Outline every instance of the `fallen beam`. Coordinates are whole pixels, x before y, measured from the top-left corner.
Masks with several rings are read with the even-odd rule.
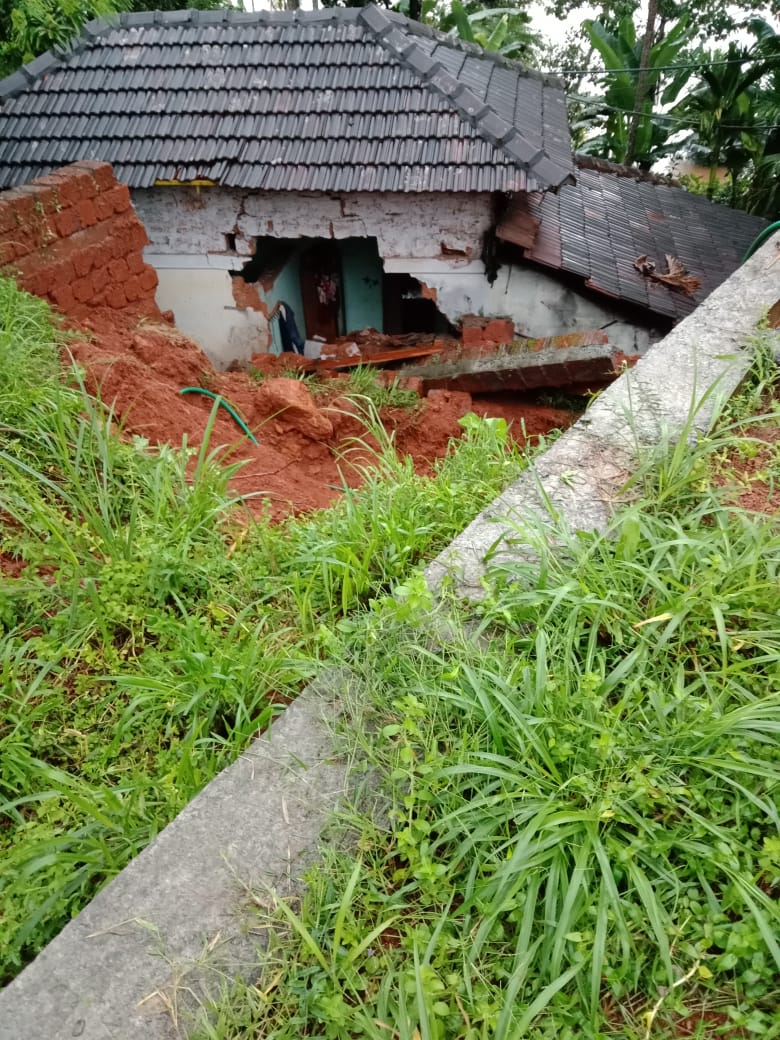
[[[589,333],[590,342],[569,345],[573,337],[564,338],[567,342],[555,343],[553,339],[505,346],[493,353],[481,356],[463,355],[433,363],[407,367],[400,370],[399,377],[414,376],[422,379],[424,394],[433,389],[450,389],[474,393],[497,392],[507,390],[522,392],[548,388],[576,387],[580,390],[599,389],[610,383],[620,371],[620,364],[602,333],[595,343],[594,334]]]

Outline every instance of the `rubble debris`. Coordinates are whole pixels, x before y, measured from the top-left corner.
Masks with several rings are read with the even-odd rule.
[[[266,380],[259,386],[256,403],[259,410],[278,418],[282,425],[296,430],[309,439],[319,441],[328,440],[333,434],[333,425],[329,418],[317,407],[310,391],[299,379],[284,377],[277,377]]]
[[[615,354],[609,344],[607,336],[601,329],[581,334],[569,334],[537,340],[518,341],[507,345],[471,348],[464,346],[462,350],[438,361],[401,369],[401,376],[415,375],[422,380],[424,394],[429,394],[435,389],[444,388],[482,394],[509,390],[524,391],[551,388],[577,393],[604,388],[614,379],[625,356]]]
[[[689,273],[681,261],[676,257],[666,253],[665,258],[668,270],[659,274],[655,261],[647,255],[640,255],[634,262],[633,267],[644,276],[655,282],[665,285],[672,290],[691,297],[701,286],[701,281]]]
[[[324,370],[347,369],[363,365],[380,366],[391,364],[406,360],[429,357],[441,352],[437,346],[424,346],[395,350],[384,353],[376,353],[364,355],[359,352],[355,355],[339,358],[321,359],[317,366],[318,370]]]

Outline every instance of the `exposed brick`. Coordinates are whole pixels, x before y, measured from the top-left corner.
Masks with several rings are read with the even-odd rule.
[[[113,256],[110,242],[103,240],[97,244],[95,252],[95,266],[107,268]]]
[[[56,172],[68,183],[74,194],[74,200],[73,204],[77,205],[81,200],[94,198],[98,191],[96,183],[91,171],[84,170],[78,167],[70,166]]]
[[[10,203],[12,208],[16,224],[25,223],[32,219],[35,212],[35,200],[32,195],[26,194],[18,189],[13,189],[3,194],[5,201]]]
[[[118,285],[113,285],[106,293],[106,303],[110,306],[116,309],[121,309],[126,305],[127,299],[123,287]]]
[[[12,203],[7,197],[7,192],[0,194],[0,234],[3,234],[16,226],[16,218]]]
[[[139,274],[143,272],[146,266],[144,262],[142,254],[139,252],[131,252],[126,258],[126,263],[131,274]]]
[[[507,344],[512,342],[515,338],[514,325],[511,319],[507,318],[491,319],[486,325],[484,329],[483,337],[485,341],[502,344]]]
[[[67,168],[60,170],[54,172],[48,176],[47,181],[51,181],[55,191],[57,192],[59,206],[63,208],[68,208],[76,205],[81,197],[77,181],[66,173]]]
[[[32,233],[20,227],[16,231],[12,231],[8,239],[9,243],[14,247],[14,258],[19,259],[28,256],[37,248],[39,244]]]
[[[81,224],[84,228],[91,226],[97,223],[98,219],[96,214],[95,207],[91,199],[84,199],[77,205],[78,213]]]
[[[109,265],[109,269],[112,280],[119,283],[123,283],[129,277],[129,273],[126,261],[120,258],[112,261]]]
[[[86,303],[94,294],[94,288],[92,279],[89,275],[75,281],[72,286],[73,294],[76,300],[81,303]]]
[[[462,331],[462,337],[464,346],[475,346],[482,343],[483,333],[481,326],[473,325],[467,325],[464,323]]]
[[[60,309],[65,312],[69,312],[76,302],[70,285],[61,285],[56,287],[52,290],[50,295]]]
[[[59,287],[71,284],[75,279],[75,271],[71,260],[64,260],[52,267],[52,287]]]
[[[98,191],[106,191],[111,189],[116,183],[111,165],[104,162],[93,160],[82,160],[72,164],[64,169],[84,170],[90,173],[96,184]]]
[[[99,293],[110,283],[111,279],[110,273],[108,267],[100,265],[96,267],[92,273],[92,278],[93,286],[96,292]]]
[[[73,254],[72,260],[75,272],[78,277],[85,277],[93,269],[94,263],[94,249],[86,248]]]
[[[159,280],[157,272],[154,268],[146,264],[143,272],[140,276],[140,284],[143,290],[148,292],[155,290],[158,284]]]
[[[109,223],[106,233],[109,237],[109,241],[112,258],[119,259],[124,257],[128,251],[128,246],[124,232],[118,231],[117,228]]]
[[[46,296],[52,286],[48,270],[35,270],[19,277],[18,282],[19,286],[29,293],[42,297]]]
[[[150,242],[145,226],[135,217],[133,223],[129,231],[129,236],[130,248],[141,250]]]
[[[0,242],[0,268],[14,260],[15,256],[15,247],[11,241]]]
[[[68,208],[62,210],[55,215],[54,220],[57,231],[60,237],[66,238],[73,234],[81,228],[78,212],[75,208]]]
[[[104,194],[96,197],[93,201],[96,216],[98,221],[103,221],[108,219],[112,216],[114,211],[112,201],[108,195]]]
[[[110,199],[112,205],[115,213],[119,214],[128,211],[131,207],[131,201],[128,187],[124,184],[119,184],[106,193],[106,198]]]
[[[130,276],[127,281],[123,284],[123,288],[128,301],[133,302],[141,297],[144,293],[143,289],[141,285],[139,276]]]
[[[56,187],[42,181],[35,181],[28,185],[20,186],[16,190],[32,197],[34,210],[39,216],[45,213],[53,214],[59,206],[59,200]]]

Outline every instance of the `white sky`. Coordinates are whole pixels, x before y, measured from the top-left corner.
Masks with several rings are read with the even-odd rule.
[[[588,5],[583,5],[578,12],[569,16],[564,22],[552,16],[546,15],[542,3],[532,3],[528,11],[532,18],[532,29],[552,41],[562,43],[567,29],[578,26],[585,18],[593,17],[597,9]],[[243,0],[243,7],[248,10],[268,10],[273,6],[270,0]],[[312,9],[312,0],[300,0],[300,6],[304,9]]]

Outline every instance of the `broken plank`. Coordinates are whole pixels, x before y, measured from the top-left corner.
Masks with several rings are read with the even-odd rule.
[[[362,365],[380,366],[399,361],[432,356],[436,354],[441,354],[441,348],[436,346],[408,348],[363,356],[339,358],[330,358],[319,361],[318,370],[332,370],[352,368]]]

